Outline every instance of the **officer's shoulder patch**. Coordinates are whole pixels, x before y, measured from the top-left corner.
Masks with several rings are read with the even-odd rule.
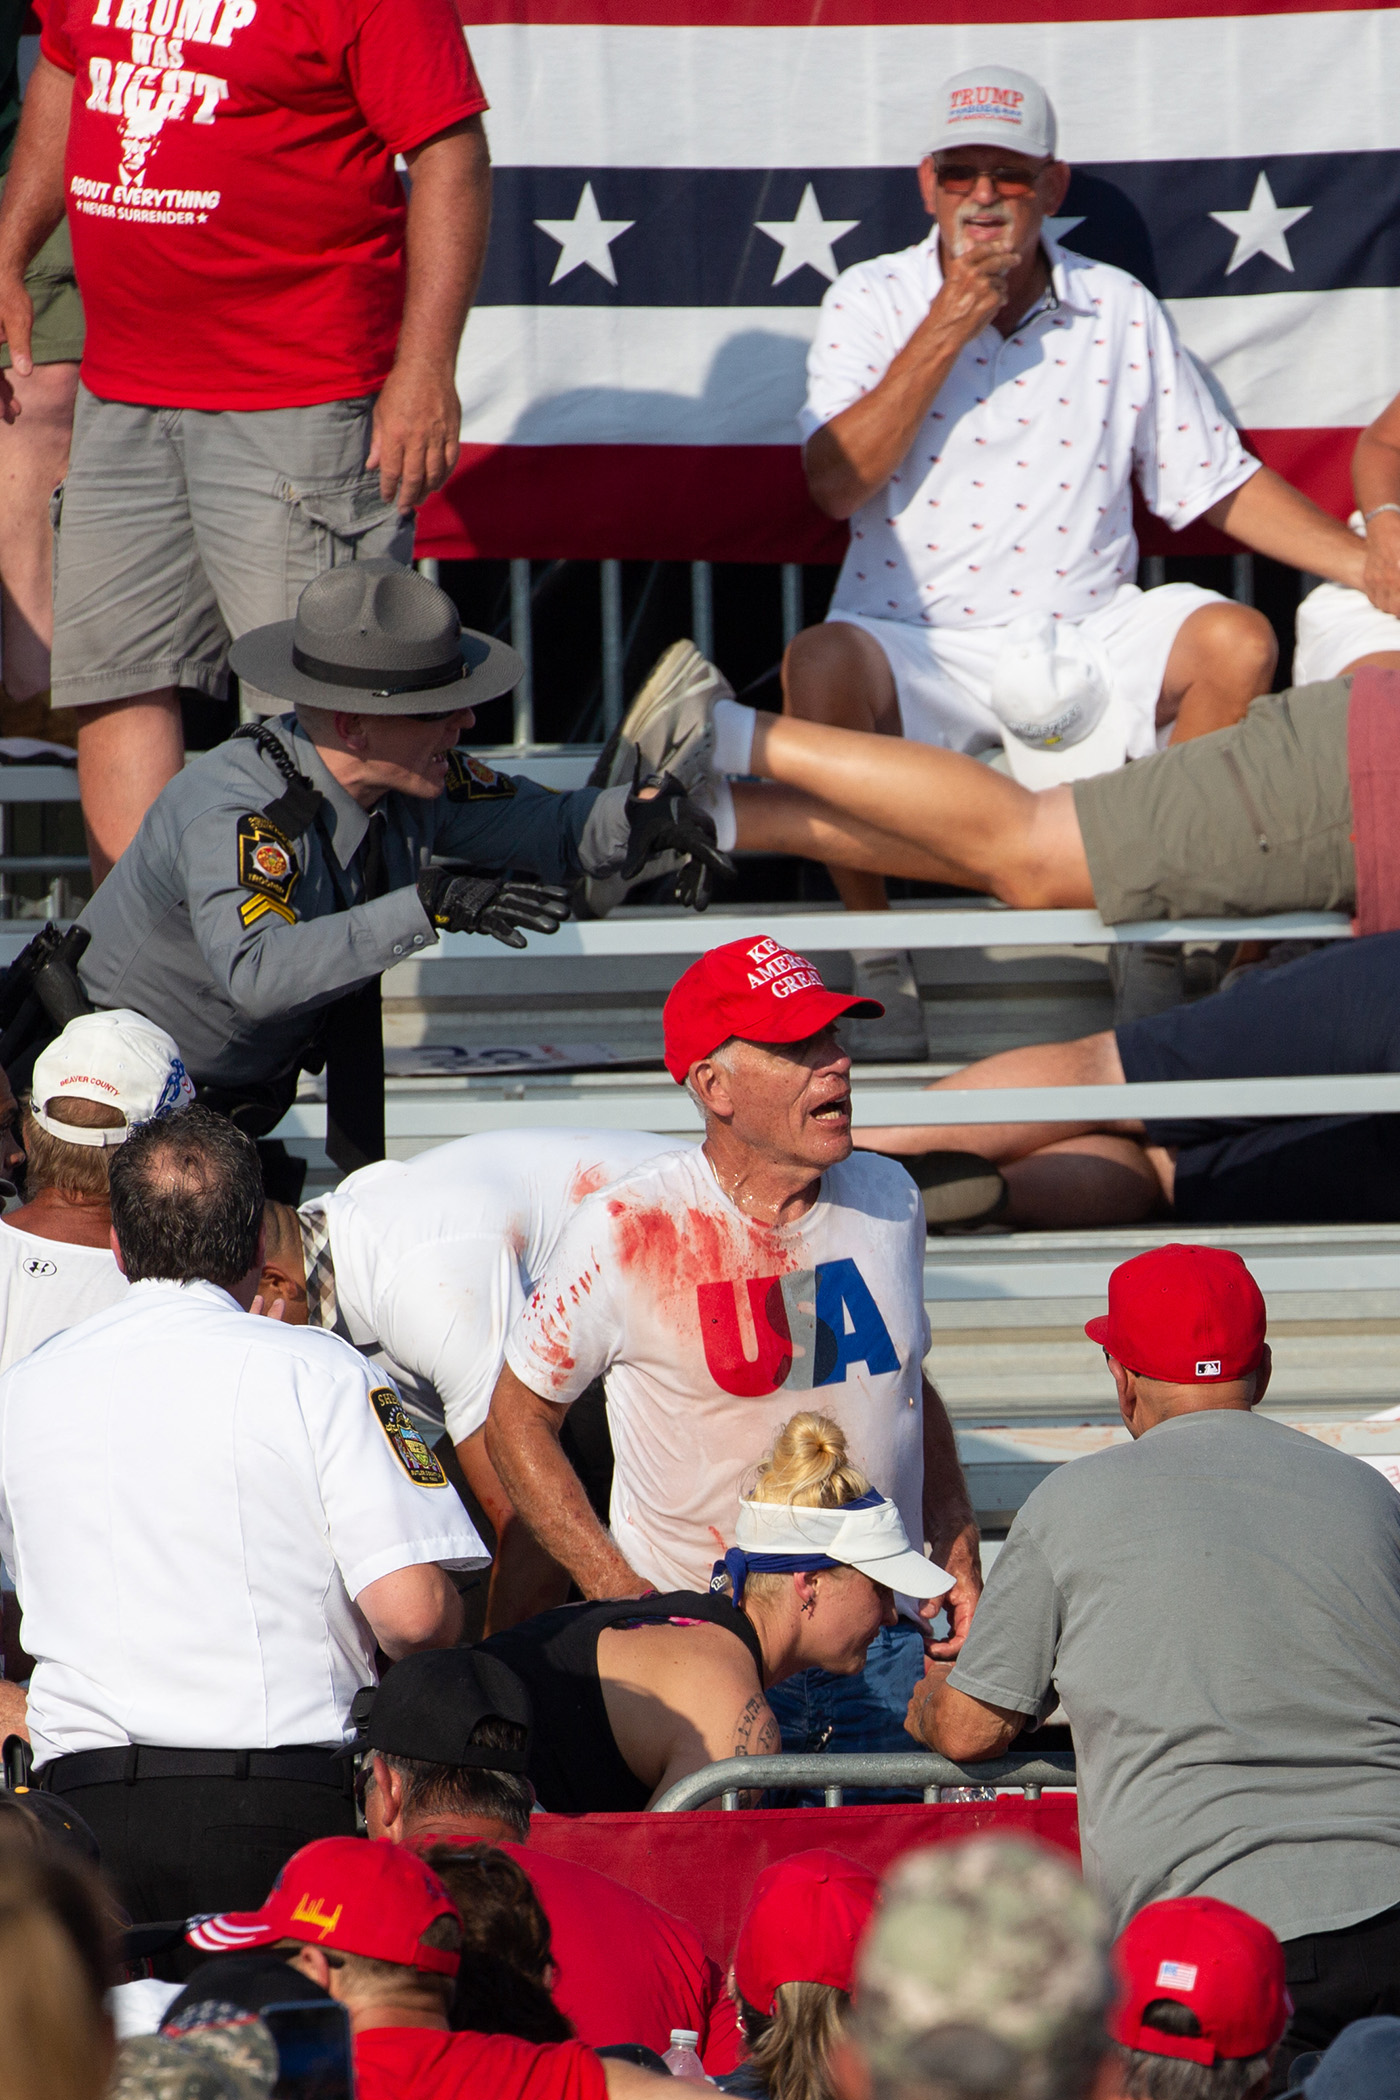
[[[243,925],[248,928],[268,913],[274,913],[290,924],[297,920],[291,899],[302,873],[292,839],[264,814],[248,812],[239,817],[237,829],[237,881],[252,894],[238,908]]]
[[[512,776],[498,774],[491,768],[465,751],[455,749],[448,753],[446,792],[447,800],[457,802],[484,799],[500,799],[514,797],[517,783]]]
[[[392,1451],[410,1480],[423,1487],[441,1488],[448,1484],[443,1468],[398,1397],[390,1387],[373,1388],[369,1396],[371,1405]]]

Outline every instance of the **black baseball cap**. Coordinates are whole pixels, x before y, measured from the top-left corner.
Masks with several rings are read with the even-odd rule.
[[[366,1748],[431,1764],[525,1772],[532,1715],[528,1691],[518,1676],[496,1656],[467,1648],[424,1651],[396,1662],[377,1691],[367,1724]],[[500,1719],[525,1729],[526,1743],[519,1751],[471,1745],[470,1739],[477,1726],[486,1719]]]

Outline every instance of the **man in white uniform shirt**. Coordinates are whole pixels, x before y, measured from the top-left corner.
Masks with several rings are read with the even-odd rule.
[[[346,1747],[355,1692],[375,1682],[375,1642],[392,1657],[456,1640],[462,1605],[443,1568],[482,1566],[485,1549],[395,1392],[341,1339],[247,1317],[261,1274],[263,1191],[254,1143],[224,1119],[195,1106],[139,1128],[114,1155],[111,1177],[114,1246],[132,1287],[122,1302],[52,1340],[0,1378],[0,1554],[16,1579],[25,1647],[36,1659],[27,1716],[39,1785],[72,1798],[97,1835],[109,1874],[137,1922],[252,1902],[290,1853],[311,1837],[354,1831]],[[64,1435],[59,1459],[53,1408],[62,1401]]]
[[[504,1361],[506,1338],[577,1203],[658,1153],[675,1149],[677,1141],[644,1132],[523,1129],[478,1134],[433,1148],[407,1161],[382,1161],[356,1171],[329,1194],[303,1204],[298,1211],[271,1201],[267,1207],[267,1248],[260,1288],[265,1307],[281,1303],[285,1321],[333,1329],[390,1375],[407,1405],[436,1434],[445,1425],[469,1488],[497,1534],[486,1625],[507,1624],[565,1599],[568,1578],[523,1534],[486,1454],[484,1429],[490,1398]]]
[[[785,664],[786,707],[798,717],[976,752],[1004,744],[1013,774],[1032,788],[1087,776],[1239,720],[1251,699],[1270,690],[1277,644],[1262,614],[1185,582],[1139,592],[1131,505],[1134,481],[1150,511],[1176,530],[1202,518],[1258,552],[1360,589],[1366,553],[1342,527],[1248,454],[1181,346],[1159,302],[1127,273],[1061,247],[1051,235],[1071,174],[1056,154],[1056,115],[1036,81],[1002,66],[978,66],[943,83],[918,183],[934,229],[922,244],[848,268],[827,291],[808,362],[808,396],[800,418],[809,488],[820,509],[851,524],[851,541],[825,623],[796,636]],[[924,1055],[923,1025],[907,957],[892,950],[859,954],[856,987],[885,1001],[889,1018],[863,1036],[862,1054]],[[882,876],[832,868],[833,881],[850,909],[884,908]]]
[[[898,1506],[907,1532],[958,1578],[949,1600],[956,1648],[980,1588],[977,1535],[947,1416],[921,1367],[930,1340],[923,1293],[925,1218],[919,1190],[895,1163],[851,1152],[849,1068],[834,1022],[868,1003],[827,991],[812,966],[773,938],[730,943],[691,965],[668,996],[664,1016],[667,1067],[705,1111],[706,1141],[644,1165],[577,1207],[510,1338],[487,1424],[488,1450],[515,1509],[590,1599],[703,1588],[730,1544],[742,1489],[801,1393],[845,1429],[853,1462]],[[916,1612],[878,1635],[863,1679],[832,1679],[848,1716],[860,1707],[860,1743],[902,1746],[902,1706],[923,1668],[921,1621]],[[594,1378],[605,1373],[616,1465],[609,1532],[595,1518],[558,1445],[564,1411]],[[770,1702],[795,1734],[805,1734],[811,1687],[799,1678]]]

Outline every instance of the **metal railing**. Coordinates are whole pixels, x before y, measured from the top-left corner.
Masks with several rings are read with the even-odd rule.
[[[1045,1787],[1073,1788],[1077,1777],[1073,1752],[1012,1752],[1000,1758],[965,1766],[930,1752],[901,1753],[790,1753],[720,1760],[681,1780],[652,1804],[652,1813],[667,1813],[697,1808],[719,1797],[723,1809],[737,1809],[741,1792],[822,1788],[828,1807],[840,1807],[845,1789],[920,1790],[926,1803],[938,1803],[944,1789],[1019,1790],[1027,1800],[1039,1799]]]

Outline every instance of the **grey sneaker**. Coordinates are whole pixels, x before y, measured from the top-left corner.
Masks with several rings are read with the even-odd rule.
[[[632,782],[638,754],[643,776],[670,771],[688,793],[707,778],[714,742],[712,708],[716,700],[735,697],[731,686],[715,666],[702,657],[692,641],[684,640],[672,644],[661,656],[637,692],[623,720],[605,746],[591,774],[589,785],[601,787]]]
[[[719,671],[702,656],[690,640],[671,644],[653,667],[593,767],[588,784],[596,788],[632,784],[640,755],[642,777],[669,771],[694,798],[705,804],[714,744],[713,705],[720,698],[734,698],[732,687]],[[675,871],[681,864],[677,855],[666,853],[629,882],[616,875],[586,876],[575,887],[575,916],[601,919],[621,904],[634,886]]]
[[[886,1010],[880,1019],[843,1022],[842,1034],[854,1062],[860,1063],[920,1061],[928,1056],[928,1040],[910,952],[895,950],[853,951],[854,978],[853,989],[856,995],[880,1001]]]

